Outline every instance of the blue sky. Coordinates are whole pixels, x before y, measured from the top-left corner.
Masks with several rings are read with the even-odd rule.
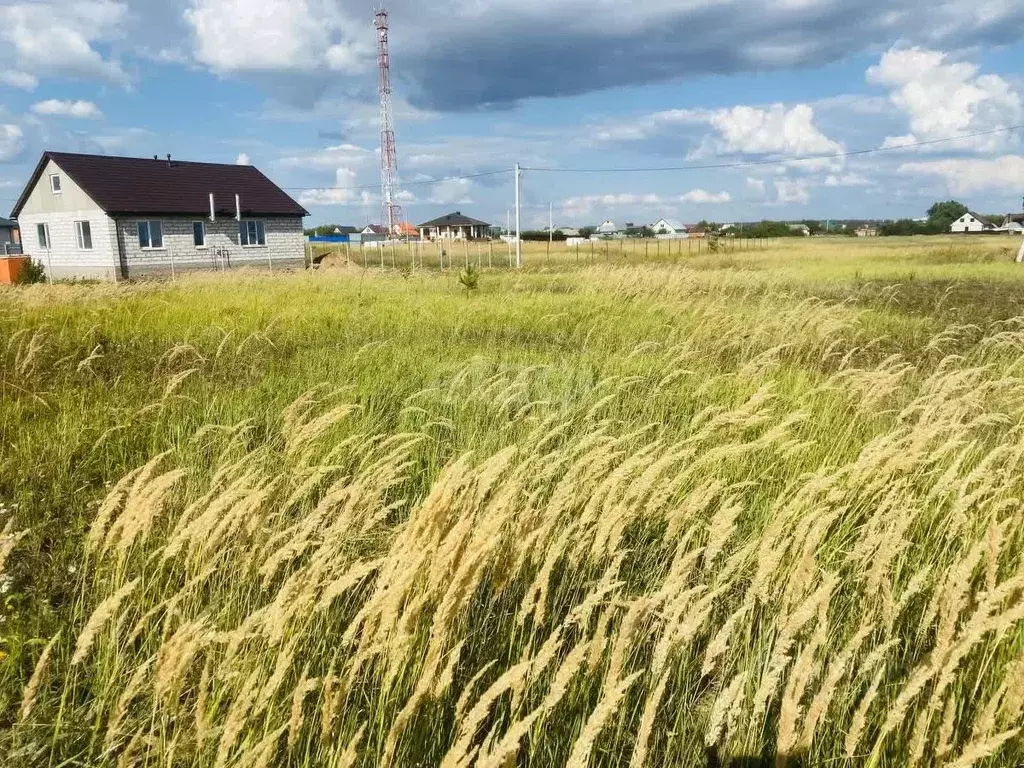
[[[1008,0],[874,0],[444,0],[428,3],[396,0],[389,6],[398,152],[406,217],[416,223],[453,210],[501,223],[512,204],[512,177],[508,173],[462,178],[512,168],[605,169],[736,165],[740,167],[661,172],[595,173],[527,171],[524,175],[524,225],[545,226],[551,202],[558,224],[677,221],[921,216],[933,200],[958,197],[980,212],[1019,210],[1024,192],[1024,131],[1003,129],[1024,124],[1024,2]],[[372,4],[343,0],[17,0],[0,5],[0,208],[8,212],[42,151],[49,149],[255,164],[311,210],[310,224],[379,221],[375,36]],[[878,147],[896,147],[884,153],[798,162],[793,159]],[[982,137],[912,148],[905,145],[991,131]]]

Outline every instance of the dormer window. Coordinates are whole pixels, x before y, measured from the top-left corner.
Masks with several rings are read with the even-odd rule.
[[[51,191],[54,194],[61,194],[62,190],[61,185],[61,178],[59,174],[52,174],[49,176]]]

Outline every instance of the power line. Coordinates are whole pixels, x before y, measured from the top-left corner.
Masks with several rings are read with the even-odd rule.
[[[1006,127],[951,137],[921,141],[897,145],[847,151],[839,153],[821,154],[737,162],[682,166],[636,168],[576,168],[524,167],[523,171],[558,173],[629,173],[670,172],[742,168],[818,160],[837,159],[885,152],[898,151],[1004,133],[1024,128],[1024,124]]]
[[[402,182],[402,187],[428,186],[450,181],[469,180],[508,173],[512,173],[514,169],[503,169],[499,170],[449,177],[434,180],[411,182]],[[280,187],[286,191],[318,191],[322,190],[337,191],[347,191],[380,190],[380,184],[347,187]]]

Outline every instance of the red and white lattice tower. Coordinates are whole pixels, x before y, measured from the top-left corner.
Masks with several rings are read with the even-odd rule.
[[[378,37],[379,86],[380,104],[382,209],[384,221],[390,235],[400,234],[400,225],[402,221],[402,209],[395,201],[398,183],[397,155],[395,141],[388,39],[388,11],[381,6],[375,15],[375,25]]]

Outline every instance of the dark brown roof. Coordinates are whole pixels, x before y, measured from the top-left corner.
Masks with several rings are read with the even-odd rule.
[[[190,162],[52,152],[45,152],[11,215],[18,216],[50,159],[59,167],[109,215],[197,215],[210,214],[209,195],[214,194],[216,214],[233,216],[235,212],[235,195],[239,194],[243,215],[307,216],[308,212],[253,166]]]
[[[489,226],[488,223],[462,215],[461,212],[455,212],[424,223],[420,225],[421,228],[430,227],[440,227],[453,226],[457,227],[476,226]]]

